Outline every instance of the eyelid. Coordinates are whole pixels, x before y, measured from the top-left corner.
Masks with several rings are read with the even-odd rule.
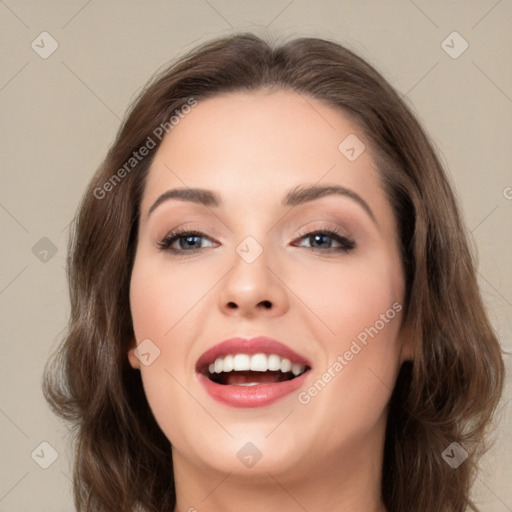
[[[317,220],[313,222],[308,222],[304,224],[297,229],[298,236],[302,236],[316,232],[322,231],[323,232],[335,232],[341,236],[348,238],[353,238],[350,234],[347,229],[338,223],[325,219],[327,220]]]

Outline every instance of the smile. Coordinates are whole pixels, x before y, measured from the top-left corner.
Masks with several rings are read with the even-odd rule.
[[[271,338],[260,337],[251,339],[236,338],[220,343],[201,356],[196,365],[196,369],[200,382],[212,398],[226,405],[237,407],[259,407],[267,405],[287,395],[300,387],[311,367],[310,362],[291,349]]]

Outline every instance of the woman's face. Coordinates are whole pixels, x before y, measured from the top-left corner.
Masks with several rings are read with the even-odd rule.
[[[400,334],[404,281],[395,221],[371,156],[369,144],[356,125],[336,111],[315,100],[290,91],[268,92],[231,93],[198,102],[165,137],[151,165],[141,205],[138,243],[131,281],[130,298],[137,351],[129,350],[130,364],[141,371],[146,396],[159,426],[172,444],[174,463],[225,472],[254,474],[261,472],[299,477],[346,460],[354,467],[371,459],[374,467],[382,449],[387,405],[401,361],[410,355],[409,342]],[[186,192],[188,197],[171,197],[173,189]],[[300,193],[314,186],[325,192]],[[186,233],[174,239],[172,232],[179,228]],[[203,195],[191,192],[201,188]]]

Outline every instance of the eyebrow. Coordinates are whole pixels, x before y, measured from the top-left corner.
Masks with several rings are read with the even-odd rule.
[[[377,223],[376,218],[367,202],[359,195],[355,192],[342,186],[336,185],[300,185],[287,192],[282,202],[283,207],[289,206],[293,207],[298,205],[316,200],[329,195],[338,195],[350,198],[359,204],[371,218],[376,225]],[[148,210],[147,217],[160,205],[168,200],[175,199],[203,205],[207,207],[219,208],[223,203],[221,197],[215,192],[211,190],[196,188],[180,188],[178,189],[171,189],[160,195]]]

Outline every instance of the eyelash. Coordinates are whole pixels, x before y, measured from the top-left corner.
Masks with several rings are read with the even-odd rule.
[[[326,235],[339,243],[340,247],[330,248],[324,249],[320,248],[308,247],[312,250],[323,254],[330,253],[347,253],[355,248],[355,242],[343,235],[333,228],[326,228],[300,233],[298,239],[319,235]],[[205,234],[201,232],[179,228],[167,234],[157,245],[160,251],[165,251],[169,252],[173,255],[182,256],[186,253],[191,253],[199,251],[205,248],[193,248],[189,250],[175,249],[170,246],[178,239],[192,236],[208,238]]]

